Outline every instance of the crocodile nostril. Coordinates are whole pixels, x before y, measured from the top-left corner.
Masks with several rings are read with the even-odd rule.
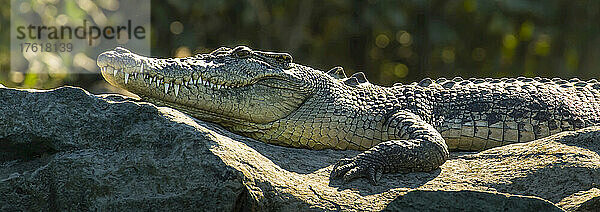
[[[104,52],[99,55],[96,61],[96,62],[99,67],[103,67],[107,65],[110,61],[110,59],[109,52]]]

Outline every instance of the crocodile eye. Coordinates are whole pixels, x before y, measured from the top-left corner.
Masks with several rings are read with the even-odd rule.
[[[276,60],[283,63],[292,63],[292,59],[291,55],[290,55],[286,53],[280,53],[275,56]]]
[[[241,50],[243,51],[239,51],[235,52],[235,55],[240,58],[244,58],[248,57],[251,53],[250,51],[246,50]]]
[[[245,58],[251,55],[252,53],[251,49],[250,49],[247,47],[240,46],[242,47],[238,47],[233,50],[233,54],[237,57],[240,58]]]

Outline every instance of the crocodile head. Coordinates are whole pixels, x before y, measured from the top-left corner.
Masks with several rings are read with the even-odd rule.
[[[297,64],[292,63],[292,57],[288,54],[256,51],[244,46],[240,46],[232,49],[222,47],[209,54],[200,54],[186,58],[164,59],[144,57],[120,47],[103,53],[97,58],[97,64],[100,68],[102,75],[110,84],[130,91],[138,95],[143,99],[161,105],[166,105],[181,110],[198,118],[231,126],[242,123],[262,124],[272,122],[287,116],[298,108],[315,91],[315,86],[309,78],[315,74],[308,73],[315,70],[304,68]]]

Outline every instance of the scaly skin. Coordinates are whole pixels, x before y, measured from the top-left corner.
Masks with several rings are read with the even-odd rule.
[[[347,77],[341,68],[337,67],[325,72],[293,63],[291,56],[285,53],[261,52],[241,46],[233,49],[221,48],[211,53],[186,58],[162,59],[143,57],[121,48],[101,54],[97,61],[103,76],[109,83],[135,93],[148,102],[172,107],[203,120],[219,123],[231,131],[269,143],[278,145],[312,149],[367,150],[353,158],[343,159],[334,166],[331,177],[342,177],[346,181],[359,177],[368,177],[374,184],[384,172],[397,172],[430,171],[436,169],[448,159],[448,150],[482,150],[510,143],[528,141],[566,130],[600,124],[600,84],[594,80],[587,81],[536,78],[496,79],[425,79],[418,83],[385,87],[370,84],[361,72]]]

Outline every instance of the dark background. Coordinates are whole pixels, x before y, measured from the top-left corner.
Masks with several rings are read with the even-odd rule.
[[[152,0],[152,55],[160,57],[182,57],[200,53],[206,53],[221,46],[246,45],[254,49],[290,52],[296,62],[323,70],[338,66],[344,67],[348,73],[363,71],[372,83],[390,85],[394,83],[416,81],[426,77],[500,77],[535,76],[589,79],[600,77],[600,0],[546,0],[542,1],[522,0],[475,0],[343,1],[268,1],[258,0],[242,1],[200,0],[196,1],[170,0],[161,1]],[[10,87],[50,88],[66,84],[80,86],[96,92],[107,90],[100,75],[91,74],[58,76],[40,76],[28,73],[23,81],[15,80],[10,70],[9,39],[10,8],[8,0],[0,0],[0,49],[0,83]]]

